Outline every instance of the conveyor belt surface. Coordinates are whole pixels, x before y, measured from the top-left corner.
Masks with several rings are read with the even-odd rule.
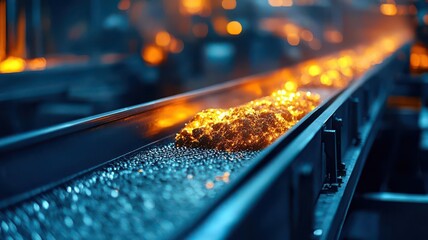
[[[69,239],[82,238],[91,239],[95,238],[122,239],[130,238],[157,239],[170,236],[179,228],[187,223],[205,207],[214,200],[229,182],[234,180],[259,152],[229,152],[210,150],[179,148],[174,146],[172,137],[118,159],[102,168],[91,172],[10,208],[4,209],[0,212],[0,239],[49,239],[64,238]]]

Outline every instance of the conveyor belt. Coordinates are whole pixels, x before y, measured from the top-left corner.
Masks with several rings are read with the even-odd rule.
[[[326,90],[323,103],[298,123],[289,131],[262,152],[238,152],[234,153],[178,148],[174,147],[171,137],[136,151],[139,147],[176,132],[186,119],[207,106],[219,107],[226,103],[231,105],[240,104],[232,99],[243,101],[258,94],[264,94],[269,88],[253,88],[255,83],[262,82],[262,78],[182,96],[178,98],[122,110],[55,128],[0,141],[0,231],[0,238],[31,238],[35,239],[70,238],[162,238],[198,236],[202,239],[221,239],[227,236],[239,238],[274,236],[289,238],[296,236],[314,237],[313,223],[323,232],[315,238],[327,239],[339,232],[361,170],[350,163],[360,158],[358,167],[362,165],[376,131],[375,127],[394,76],[405,66],[396,53],[343,90],[332,89]],[[339,205],[335,202],[320,210],[317,203],[319,196],[337,196],[344,193]],[[124,154],[125,156],[71,181],[66,180]],[[347,166],[344,182],[338,185],[337,166]],[[172,109],[189,110],[189,115],[177,120],[177,114],[170,114]],[[164,123],[164,132],[157,133],[159,123]]]
[[[119,159],[98,170],[89,173],[77,179],[73,180],[8,209],[3,209],[0,213],[0,239],[45,239],[64,238],[68,239],[83,238],[109,238],[125,239],[130,237],[148,239],[156,239],[168,237],[189,221],[217,197],[219,192],[243,170],[259,152],[226,152],[210,150],[179,148],[174,146],[172,137],[153,145],[142,149]]]

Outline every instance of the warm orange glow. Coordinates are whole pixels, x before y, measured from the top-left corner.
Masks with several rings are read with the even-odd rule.
[[[289,34],[287,37],[287,39],[288,43],[292,46],[296,46],[299,45],[300,41],[300,37],[296,34]]]
[[[214,183],[211,181],[207,181],[205,185],[206,188],[208,189],[212,189],[214,187]]]
[[[307,30],[303,30],[300,35],[301,35],[301,38],[305,41],[309,42],[313,40],[313,35],[311,31]]]
[[[169,46],[169,51],[173,53],[179,53],[183,50],[184,46],[183,42],[180,40],[176,39],[172,39],[171,44]]]
[[[420,98],[418,97],[398,96],[389,96],[387,100],[388,107],[391,108],[399,108],[403,109],[403,108],[416,110],[420,110],[422,106],[422,102]]]
[[[21,12],[19,15],[18,21],[16,29],[17,29],[16,34],[16,39],[14,39],[11,45],[12,46],[7,46],[9,51],[9,55],[18,57],[25,58],[26,54],[26,19],[25,12]]]
[[[315,62],[313,61],[304,64],[301,68],[299,80],[297,83],[298,87],[305,86],[316,86],[321,85],[331,87],[340,88],[344,87],[357,76],[370,68],[370,67],[383,61],[383,59],[398,48],[405,38],[399,37],[386,37],[379,40],[375,44],[352,50],[341,51],[338,55],[324,58]],[[415,54],[411,56],[411,65],[422,64],[422,56],[421,56]],[[424,62],[428,66],[428,55],[427,53]],[[311,45],[315,40],[315,39],[308,44]],[[417,51],[421,51],[418,47]]]
[[[131,5],[131,4],[130,0],[120,0],[120,2],[118,4],[118,9],[124,11],[129,9]]]
[[[189,109],[192,114],[193,112],[191,108],[183,107],[182,107],[177,109],[176,108],[172,109],[173,108],[167,109],[170,111],[164,110],[162,112],[162,118],[160,119],[156,122],[156,126],[161,129],[173,126],[177,123],[183,121],[187,118],[191,116],[189,113]],[[181,111],[176,111],[179,110]]]
[[[192,28],[192,31],[195,36],[199,38],[203,38],[207,36],[208,32],[208,26],[206,24],[200,23],[199,24],[195,24]]]
[[[288,42],[291,46],[295,46],[299,45],[300,41],[300,37],[299,34],[300,28],[296,25],[292,23],[286,23],[283,28],[284,34]]]
[[[330,77],[326,74],[322,74],[320,78],[320,81],[323,85],[330,86],[333,84],[332,78],[331,80]]]
[[[422,54],[420,58],[421,60],[421,67],[426,68],[424,69],[428,68],[428,55],[424,54],[423,55]]]
[[[281,88],[270,95],[239,106],[226,109],[207,109],[196,114],[176,136],[176,146],[207,148],[230,151],[253,150],[258,150],[267,146],[289,129],[304,116],[315,108],[321,100],[318,94],[302,91],[306,87],[325,87],[342,89],[373,66],[381,62],[394,51],[406,40],[402,35],[398,37],[384,38],[370,45],[344,51],[325,57],[300,64],[292,70],[280,70],[269,77],[271,82],[279,81]],[[425,51],[423,56],[418,56],[420,64],[424,64],[428,69],[428,56]],[[264,90],[259,89],[258,94],[262,94]],[[422,51],[422,47],[418,47],[417,51]],[[224,179],[220,175],[217,180]],[[256,86],[251,88],[257,90]]]
[[[294,92],[297,91],[298,87],[297,83],[294,81],[287,81],[284,85],[284,89],[290,92]]]
[[[221,35],[225,35],[227,34],[227,30],[228,20],[224,17],[215,17],[213,20],[213,24],[214,30],[215,30],[217,34]]]
[[[410,61],[410,66],[412,70],[416,70],[417,74],[419,72],[426,72],[428,69],[428,50],[424,45],[420,44],[416,44],[411,47]]]
[[[428,14],[425,14],[423,17],[423,21],[425,25],[428,25]]]
[[[162,49],[159,47],[152,45],[147,45],[149,46],[144,47],[142,51],[142,57],[144,61],[151,65],[158,65],[164,61],[165,57],[165,55]]]
[[[150,117],[152,119],[149,121],[153,122],[148,131],[148,135],[153,135],[163,131],[167,128],[175,126],[182,123],[187,120],[192,116],[200,109],[197,105],[187,104],[178,104],[165,107],[153,112]]]
[[[175,137],[177,147],[178,146],[208,148],[230,151],[255,150],[260,150],[267,146],[292,127],[303,117],[317,106],[320,102],[320,95],[309,92],[289,92],[285,90],[278,90],[267,97],[261,98],[240,106],[228,109],[208,109],[198,113]]]
[[[44,70],[46,67],[46,59],[44,58],[36,58],[27,61],[27,69],[32,70]]]
[[[6,1],[4,0],[0,0],[0,61],[4,60],[6,57],[6,36],[7,38],[6,31]]]
[[[273,7],[289,7],[293,5],[293,1],[291,0],[268,0],[269,5]]]
[[[32,70],[30,71],[38,70],[42,70],[46,69],[47,63],[46,59],[44,58],[27,59],[27,60],[17,57],[10,56],[3,61],[0,61],[0,73],[6,73],[21,72],[27,70]]]
[[[182,0],[181,2],[183,7],[185,7],[188,13],[195,14],[199,12],[203,9],[203,0]]]
[[[24,59],[16,57],[8,57],[8,58],[1,62],[0,63],[0,73],[7,73],[20,72],[24,71],[26,64]]]
[[[341,68],[345,68],[349,67],[352,63],[352,58],[350,56],[346,55],[343,55],[345,56],[341,56],[338,60],[338,63]]]
[[[236,5],[236,0],[222,0],[222,7],[227,10],[231,10],[235,9],[237,4]]]
[[[385,49],[387,51],[391,51],[391,52],[397,48],[396,44],[393,39],[387,38],[383,38],[385,39],[382,39],[381,43]]]
[[[290,23],[288,23],[284,25],[284,30],[286,34],[297,34],[299,30],[299,27],[294,24]]]
[[[217,176],[214,178],[218,181],[222,181],[226,183],[227,183],[231,180],[229,180],[230,174],[229,172],[224,172],[223,175],[219,176]]]
[[[317,65],[311,65],[310,67],[309,65],[308,72],[310,76],[318,76],[321,72],[321,68]]]
[[[231,35],[239,35],[242,31],[242,25],[237,21],[232,21],[227,24],[227,32]]]
[[[421,64],[421,59],[419,55],[420,54],[412,53],[410,56],[410,63],[413,68],[416,68],[420,66]]]
[[[380,5],[380,12],[384,15],[389,16],[393,16],[397,14],[397,8],[395,4],[391,3],[384,3]]]
[[[278,7],[282,6],[282,0],[268,0],[269,5],[273,7]]]
[[[171,38],[170,34],[164,31],[161,31],[156,34],[155,40],[156,44],[162,47],[166,47],[170,44],[171,40]]]
[[[336,30],[329,30],[324,32],[324,37],[327,42],[334,43],[341,43],[343,41],[343,37],[341,33],[342,32],[340,32]]]
[[[187,14],[194,15],[198,14],[199,15],[206,15],[210,13],[210,1],[208,0],[181,0],[180,8],[180,12],[183,14]]]
[[[282,2],[282,6],[289,7],[293,5],[293,1],[291,0],[283,0]]]

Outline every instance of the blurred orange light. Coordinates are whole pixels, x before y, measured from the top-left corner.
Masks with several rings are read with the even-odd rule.
[[[309,42],[313,40],[313,35],[311,31],[307,30],[303,30],[301,33],[301,38],[305,41]]]
[[[421,60],[419,55],[415,53],[412,53],[410,57],[410,63],[412,67],[416,67],[415,68],[420,66]]]
[[[169,46],[169,51],[173,53],[179,53],[183,50],[184,46],[183,42],[180,40],[173,39],[171,42],[171,44]]]
[[[425,14],[423,17],[423,21],[425,25],[428,25],[428,14]]]
[[[46,68],[46,59],[44,58],[36,58],[27,61],[27,68],[30,70],[42,70]]]
[[[284,88],[288,91],[293,92],[297,91],[298,86],[296,82],[292,81],[287,81],[284,86]]]
[[[324,32],[324,37],[327,42],[334,43],[341,43],[343,41],[343,37],[341,33],[342,32],[340,32],[336,30],[328,30]]]
[[[211,181],[207,181],[207,184],[206,182],[205,186],[207,189],[212,189],[214,187],[214,183]]]
[[[273,7],[278,7],[282,6],[282,0],[268,0],[269,5]]]
[[[181,4],[184,8],[187,13],[192,14],[197,14],[202,12],[204,7],[204,0],[181,0]]]
[[[293,5],[293,1],[291,0],[283,0],[282,2],[282,6],[284,6],[289,7]]]
[[[6,1],[0,1],[0,61],[1,61],[6,58],[6,41],[7,37],[6,28]]]
[[[293,5],[293,1],[291,0],[268,0],[269,5],[273,7],[280,7],[284,6],[285,7],[289,7]]]
[[[169,45],[171,41],[171,37],[170,34],[164,31],[161,31],[156,34],[155,40],[156,44],[160,46],[165,47]]]
[[[121,0],[118,4],[118,9],[124,11],[129,9],[131,5],[131,4],[130,0]]]
[[[299,45],[300,41],[300,37],[296,34],[289,34],[287,37],[287,39],[288,43],[292,46],[296,46]]]
[[[326,74],[322,74],[320,78],[321,83],[328,86],[331,86],[333,83],[332,79],[329,78]]]
[[[22,72],[25,68],[25,66],[26,64],[24,59],[16,57],[9,57],[4,60],[5,61],[0,62],[0,73],[5,73]]]
[[[421,67],[426,68],[428,67],[428,56],[426,54],[422,54],[420,58],[421,60]]]
[[[142,51],[142,57],[144,61],[151,65],[158,65],[163,62],[165,57],[164,54],[164,53],[161,48],[153,45],[149,45],[145,47],[144,47]]]
[[[347,55],[343,56],[338,59],[338,63],[340,68],[346,68],[350,66],[351,66],[352,62],[352,58],[349,56],[345,56]]]
[[[286,33],[287,34],[297,34],[298,30],[299,32],[299,27],[298,27],[295,25],[291,23],[288,23],[284,25],[284,30]]]
[[[391,3],[385,3],[380,5],[380,12],[384,15],[389,16],[393,16],[397,14],[397,8],[395,4]]]
[[[321,72],[321,68],[317,65],[311,65],[308,69],[309,75],[314,76],[316,76],[320,74]]]
[[[208,26],[206,24],[200,23],[199,24],[195,24],[192,28],[192,31],[195,36],[199,38],[202,38],[207,36],[208,32]]]
[[[391,52],[395,50],[396,48],[395,43],[393,39],[386,38],[382,40],[381,43],[385,49],[387,51]]]
[[[236,0],[223,0],[222,3],[222,7],[227,10],[231,10],[235,9],[237,4],[236,5]]]
[[[217,17],[213,19],[213,24],[214,30],[215,30],[217,34],[221,35],[225,35],[227,34],[227,30],[226,29],[228,24],[228,20],[224,17]]]
[[[338,79],[340,78],[340,74],[335,70],[328,70],[330,71],[326,71],[328,72],[326,73],[329,78],[334,79]]]
[[[228,23],[226,29],[227,27],[227,32],[231,35],[239,35],[242,31],[242,25],[237,21],[232,21]]]

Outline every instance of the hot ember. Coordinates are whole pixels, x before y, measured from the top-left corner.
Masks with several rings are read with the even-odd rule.
[[[175,137],[177,147],[178,146],[206,148],[230,151],[253,150],[259,150],[264,148],[270,144],[283,134],[320,103],[320,95],[309,92],[288,92],[284,90],[279,90],[269,96],[255,100],[240,106],[228,109],[208,109],[198,113]]]

